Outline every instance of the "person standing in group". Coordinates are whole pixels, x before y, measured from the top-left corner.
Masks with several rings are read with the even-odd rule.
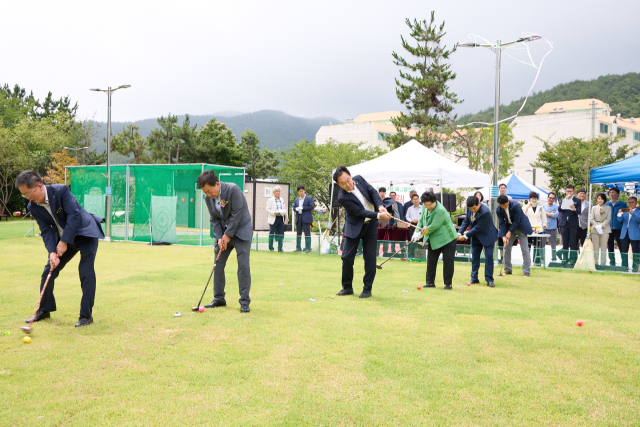
[[[273,195],[267,202],[266,209],[268,213],[269,233],[269,237],[268,246],[270,251],[274,251],[273,241],[276,240],[278,245],[278,252],[283,252],[284,226],[288,221],[288,210],[283,198],[281,196],[281,186],[275,186],[272,191]]]
[[[457,233],[453,224],[449,213],[437,199],[433,192],[427,191],[422,194],[421,199],[423,206],[421,217],[416,226],[423,231],[416,230],[412,240],[419,240],[422,235],[422,244],[428,249],[427,256],[426,287],[434,289],[435,285],[437,263],[441,253],[443,257],[443,278],[445,286],[444,290],[451,290],[454,271],[454,264],[456,247]]]
[[[93,323],[92,311],[94,304],[96,288],[95,260],[100,239],[105,237],[100,225],[103,219],[84,210],[72,194],[67,186],[62,184],[44,185],[41,177],[36,171],[28,170],[18,175],[14,184],[28,201],[27,208],[37,223],[49,258],[41,277],[40,289],[41,291],[48,275],[52,271],[50,280],[40,302],[40,305],[32,321],[36,322],[50,317],[50,312],[56,311],[56,302],[54,294],[55,280],[70,260],[80,251],[81,256],[78,268],[81,283],[82,295],[79,320],[74,327],[86,326]],[[25,323],[30,323],[32,319],[28,319]]]
[[[505,195],[508,199],[510,201],[514,200],[513,199],[511,196],[507,195],[507,185],[503,183],[499,185],[499,196],[501,195]]]
[[[547,226],[545,230],[545,234],[549,234],[549,238],[550,244],[552,251],[552,261],[557,261],[556,255],[557,238],[558,216],[559,218],[558,206],[555,202],[557,195],[553,192],[549,192],[547,198],[547,203],[542,206],[546,216]]]
[[[480,191],[476,191],[473,196],[477,198],[479,198],[478,199],[480,203],[484,203],[484,196],[482,192]]]
[[[393,213],[394,217],[400,219],[406,222],[404,210],[404,206],[400,203],[397,200],[397,193],[394,191],[390,191],[389,195],[393,202]],[[394,223],[396,222],[394,219]]]
[[[517,239],[519,239],[523,260],[523,275],[529,278],[531,262],[528,245],[528,235],[532,233],[532,228],[527,217],[523,212],[519,203],[508,199],[506,195],[500,195],[497,200],[498,205],[496,212],[498,218],[499,230],[498,236],[502,238],[504,247],[504,273],[508,275],[512,274],[511,254],[513,245]]]
[[[218,178],[212,170],[204,170],[197,179],[197,187],[201,189],[206,196],[205,200],[210,216],[210,222],[213,229],[215,245],[214,252],[216,259],[220,251],[222,251],[214,269],[214,300],[209,304],[205,305],[206,308],[212,308],[226,306],[225,291],[226,280],[225,269],[231,250],[235,248],[237,256],[237,276],[239,288],[241,312],[246,313],[250,312],[249,305],[251,301],[249,296],[251,285],[250,258],[250,251],[253,234],[250,215],[246,199],[241,189],[236,184],[220,182]]]
[[[494,259],[493,254],[496,242],[498,238],[497,231],[493,223],[490,209],[485,205],[475,196],[472,196],[467,199],[467,214],[459,230],[465,234],[458,233],[458,241],[464,241],[471,238],[472,256],[472,268],[470,281],[468,285],[479,283],[478,273],[479,273],[481,253],[484,248],[485,255],[485,279],[489,287],[494,287],[493,271],[494,267]],[[465,232],[468,226],[469,230]]]
[[[378,193],[365,179],[358,175],[352,178],[348,169],[344,166],[338,166],[333,175],[333,179],[341,188],[338,194],[338,200],[345,210],[345,221],[343,232],[345,237],[342,257],[342,290],[336,294],[340,296],[353,295],[353,267],[356,254],[359,244],[362,240],[362,246],[365,274],[363,280],[363,290],[359,298],[367,298],[371,297],[372,288],[376,273],[377,243],[377,233],[378,219],[390,219],[391,216],[384,207]]]
[[[530,192],[529,197],[529,202],[523,210],[535,232],[545,233],[544,232],[547,226],[547,217],[538,200],[540,196],[535,192]],[[544,261],[544,251],[542,251],[546,244],[546,239],[541,237],[528,237],[528,243],[533,249],[533,260],[534,264],[539,265]]]
[[[637,199],[634,195],[628,198],[628,212],[619,211],[617,215],[618,219],[622,221],[622,227],[620,237],[622,245],[620,245],[620,249],[622,260],[622,266],[628,266],[628,254],[629,246],[631,246],[633,257],[632,271],[637,273],[640,263],[640,209],[637,208]]]
[[[405,213],[405,217],[407,216],[407,212],[410,207],[414,205],[413,202],[413,197],[414,195],[418,196],[418,200],[419,202],[419,197],[417,191],[415,190],[411,190],[409,194],[409,200],[403,204],[403,209]],[[409,221],[408,218],[407,221]]]
[[[609,254],[610,266],[616,266],[615,255],[615,243],[617,243],[619,248],[621,248],[621,238],[620,238],[622,226],[622,222],[618,216],[619,210],[629,208],[625,202],[618,200],[620,192],[618,188],[614,187],[609,190],[610,201],[605,202],[607,206],[611,207],[611,220],[610,225],[611,231],[607,245],[607,249]],[[623,260],[626,263],[622,265],[628,265],[628,261],[623,259]]]
[[[419,197],[415,191],[411,198],[412,205],[406,209],[405,214],[407,221],[412,224],[417,225],[422,213],[422,208],[419,203]],[[415,250],[418,244],[413,241],[409,243],[408,250],[408,258],[415,258]],[[414,227],[407,227],[411,229]]]
[[[597,205],[592,207],[591,224],[593,226],[591,236],[596,264],[606,265],[606,253],[609,236],[611,233],[610,223],[611,219],[611,207],[606,205],[607,199],[605,193],[599,193],[597,196]],[[600,260],[598,260],[598,253],[600,250]]]
[[[577,193],[577,197],[581,202],[581,211],[579,217],[578,240],[578,247],[581,248],[584,244],[587,237],[589,219],[588,219],[592,206],[590,202],[586,200],[586,189],[579,189]]]
[[[312,197],[306,195],[304,186],[298,185],[297,190],[299,197],[295,199],[294,204],[296,230],[297,232],[296,247],[296,251],[303,251],[301,245],[302,233],[304,230],[305,238],[305,247],[304,252],[307,253],[311,252],[311,225],[313,222],[312,212],[314,208],[314,202]]]
[[[562,229],[562,238],[563,246],[561,259],[566,262],[569,261],[574,262],[577,260],[578,252],[578,240],[579,218],[582,204],[580,199],[574,196],[575,187],[571,184],[570,184],[565,187],[566,197],[560,202],[559,211],[564,218],[565,224]],[[563,204],[568,203],[570,208],[563,208]]]

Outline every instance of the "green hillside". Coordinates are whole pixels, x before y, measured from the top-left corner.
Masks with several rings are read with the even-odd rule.
[[[586,81],[578,80],[568,83],[558,85],[548,90],[539,92],[530,96],[525,107],[519,115],[533,115],[535,111],[547,102],[553,102],[580,99],[595,98],[609,104],[612,110],[612,114],[620,114],[624,117],[640,117],[640,73],[629,73],[622,75],[606,75],[593,80]],[[468,114],[459,118],[458,123],[462,124],[476,121],[493,123],[493,106],[475,114]],[[500,119],[513,116],[523,103],[524,97],[509,104],[500,106]]]
[[[238,138],[248,128],[255,132],[260,139],[260,145],[269,149],[287,148],[292,142],[298,142],[303,139],[312,141],[320,127],[331,122],[340,124],[339,120],[329,117],[303,118],[290,115],[281,111],[269,110],[264,110],[251,113],[219,112],[218,114],[206,115],[190,115],[191,125],[204,126],[214,116],[218,121],[226,124]],[[153,130],[159,127],[156,118],[152,118],[131,122],[112,122],[113,134],[118,133],[130,123],[140,127],[140,134],[146,137]],[[106,122],[95,122],[98,128],[97,136],[94,146],[100,150],[103,145],[102,140],[106,135]],[[182,125],[186,115],[178,115],[178,125]],[[225,113],[230,115],[225,117]]]

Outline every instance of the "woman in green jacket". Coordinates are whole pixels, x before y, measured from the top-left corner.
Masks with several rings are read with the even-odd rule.
[[[435,287],[436,269],[439,256],[443,254],[443,271],[445,290],[452,290],[452,281],[454,273],[454,264],[456,245],[457,232],[447,211],[437,199],[434,193],[427,191],[422,194],[421,199],[423,204],[422,213],[417,225],[422,231],[423,240],[422,245],[428,248],[426,279],[426,287]]]

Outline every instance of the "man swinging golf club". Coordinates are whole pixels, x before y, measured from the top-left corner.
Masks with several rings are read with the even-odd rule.
[[[216,257],[220,256],[214,269],[214,300],[205,308],[212,308],[226,306],[225,293],[225,270],[226,263],[232,249],[236,249],[238,268],[237,274],[239,286],[241,313],[250,313],[249,305],[251,301],[249,295],[251,285],[250,262],[250,247],[253,234],[250,215],[245,197],[242,191],[236,184],[220,182],[214,172],[206,169],[197,179],[197,186],[206,194],[205,201],[210,214],[210,222],[212,226],[217,244],[215,251]],[[219,255],[219,251],[223,251],[221,255]]]
[[[376,260],[378,219],[391,219],[392,215],[386,210],[377,191],[359,175],[352,178],[348,169],[344,166],[338,166],[333,175],[333,179],[341,188],[338,195],[338,201],[344,208],[346,213],[344,229],[345,241],[342,256],[342,289],[337,295],[341,296],[354,294],[352,285],[354,272],[353,266],[359,243],[362,239],[362,249],[365,267],[365,274],[363,279],[364,285],[360,298],[371,298],[371,292],[376,273]]]
[[[96,280],[94,265],[99,239],[104,237],[100,224],[104,219],[91,214],[82,208],[66,185],[58,184],[45,186],[39,174],[32,170],[22,172],[17,178],[15,185],[29,202],[27,208],[38,223],[45,246],[49,255],[49,260],[43,271],[40,288],[42,290],[50,271],[53,269],[48,285],[42,295],[39,307],[32,319],[27,319],[26,323],[36,322],[50,317],[50,312],[56,311],[56,301],[53,293],[55,280],[68,262],[80,251],[81,257],[79,266],[82,294],[79,320],[74,326],[79,327],[93,323],[92,311],[95,296]]]

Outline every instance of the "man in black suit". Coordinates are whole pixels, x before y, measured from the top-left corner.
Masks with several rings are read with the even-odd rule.
[[[56,311],[56,301],[53,293],[55,280],[68,262],[80,251],[81,257],[79,266],[82,294],[79,321],[75,324],[76,328],[93,323],[92,312],[96,287],[96,278],[94,265],[99,239],[104,237],[100,224],[104,219],[93,215],[83,209],[72,194],[67,186],[59,184],[45,186],[39,174],[32,170],[22,172],[17,178],[15,185],[29,202],[27,208],[38,224],[49,258],[42,275],[40,289],[43,287],[49,272],[53,270],[52,275],[33,321],[39,321],[50,317],[50,312]]]
[[[573,260],[577,260],[578,250],[578,240],[579,218],[581,211],[581,200],[574,196],[575,187],[570,184],[565,187],[566,197],[559,204],[559,216],[563,217],[564,226],[562,227],[561,232],[563,247],[560,258],[565,261],[568,261],[570,257]],[[574,203],[567,209],[563,209],[562,205],[566,200]],[[568,256],[568,251],[571,250],[571,257]]]
[[[338,195],[338,201],[344,207],[346,214],[343,232],[345,236],[345,242],[342,255],[342,290],[336,295],[353,295],[353,266],[357,249],[360,241],[362,240],[362,248],[365,267],[365,274],[363,279],[364,285],[360,298],[371,298],[371,292],[376,273],[377,229],[378,219],[391,219],[391,214],[384,208],[378,192],[359,175],[352,178],[347,168],[339,165],[333,175],[333,179],[341,188]]]
[[[504,251],[504,256],[503,260],[504,264],[505,274],[509,275],[512,274],[511,252],[515,240],[519,239],[523,260],[523,275],[529,278],[530,272],[531,260],[527,240],[528,236],[533,230],[527,217],[523,212],[519,203],[510,199],[505,195],[500,195],[497,199],[498,206],[496,210],[499,225],[498,236],[503,239]]]
[[[471,279],[468,285],[480,283],[478,275],[480,266],[480,260],[483,248],[485,252],[485,278],[488,287],[495,287],[493,278],[494,262],[493,255],[495,243],[498,239],[497,231],[493,223],[490,209],[475,196],[470,196],[467,200],[467,210],[466,217],[461,225],[458,235],[458,241],[464,241],[472,237],[471,245],[472,247],[472,264]]]

